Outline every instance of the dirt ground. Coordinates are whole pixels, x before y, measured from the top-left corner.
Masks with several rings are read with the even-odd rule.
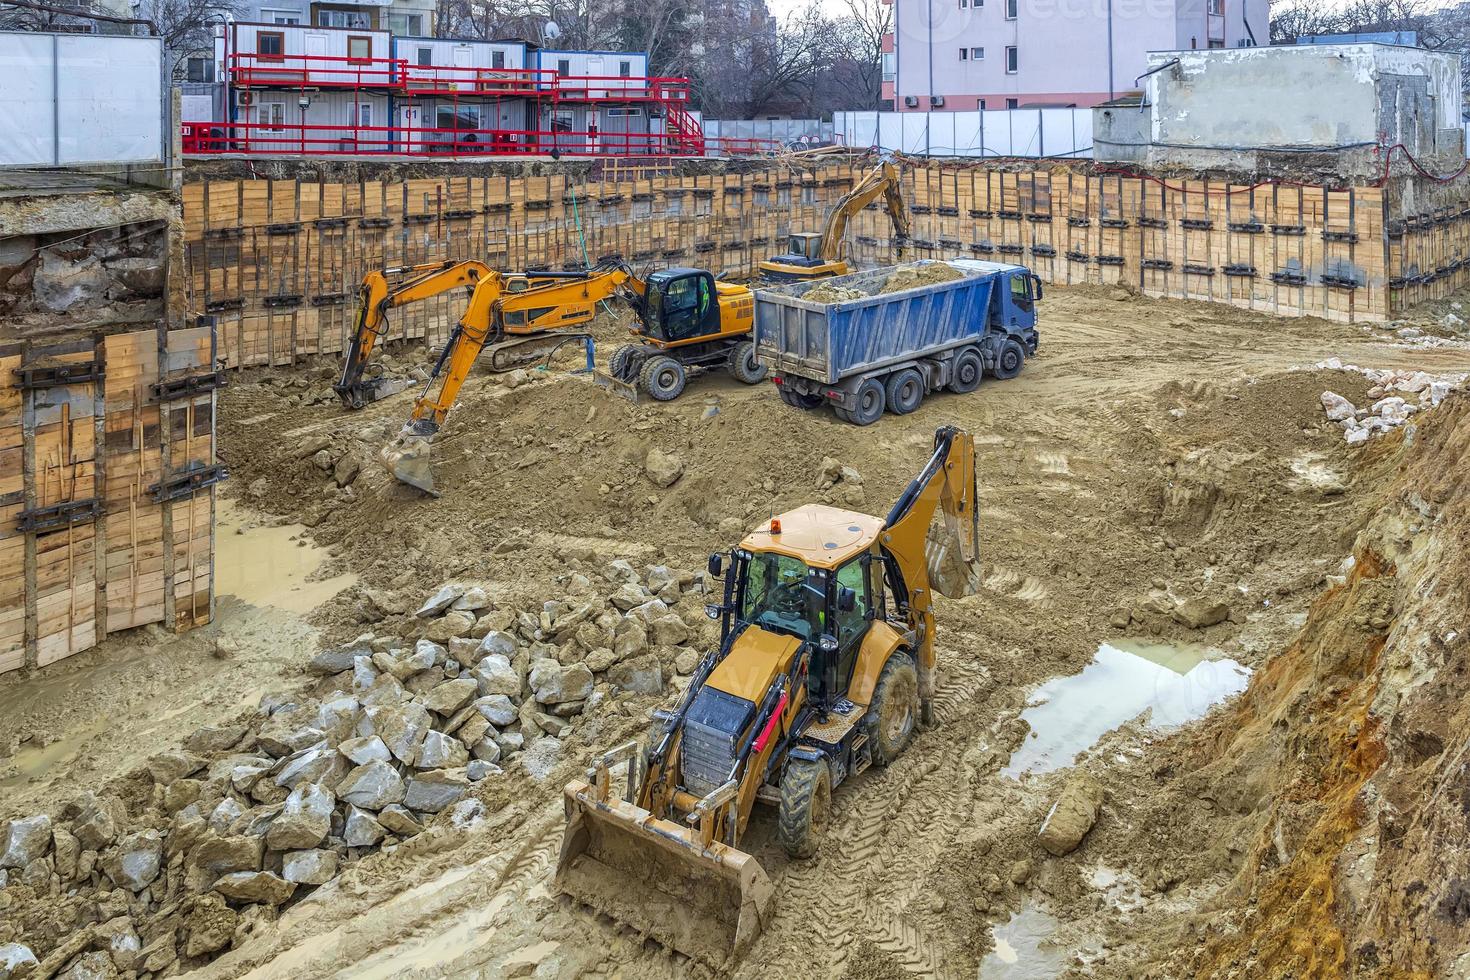
[[[1038,354],[1012,382],[987,381],[973,396],[933,395],[914,413],[862,429],[784,405],[767,384],[746,388],[721,373],[695,379],[675,403],[630,405],[559,369],[518,384],[475,374],[435,445],[436,500],[392,483],[373,457],[408,414],[410,392],[351,415],[326,398],[332,365],[247,372],[223,392],[220,449],[231,469],[231,520],[262,525],[233,553],[221,531],[220,565],[261,555],[260,530],[277,532],[265,552],[300,551],[271,581],[243,581],[208,631],[119,638],[30,679],[1,681],[0,821],[123,775],[202,724],[249,714],[262,692],[303,690],[301,667],[323,644],[344,641],[455,577],[487,582],[505,608],[564,596],[570,575],[595,573],[617,558],[694,570],[766,516],[820,498],[881,515],[926,458],[936,426],[954,423],[976,434],[986,583],[979,596],[940,603],[938,719],[891,768],[871,770],[836,791],[834,822],[816,859],[793,862],[777,847],[771,814],[759,810],[746,841],[777,887],[776,915],[735,975],[1048,977],[1442,975],[1465,949],[1468,900],[1430,872],[1453,813],[1420,827],[1402,779],[1428,780],[1467,732],[1443,698],[1440,722],[1411,692],[1436,678],[1419,655],[1393,667],[1393,650],[1454,645],[1452,584],[1432,577],[1470,536],[1428,512],[1458,500],[1444,482],[1463,468],[1465,396],[1458,394],[1417,427],[1352,447],[1322,412],[1325,389],[1364,405],[1371,382],[1355,371],[1314,369],[1320,361],[1445,374],[1470,370],[1470,346],[1401,340],[1392,330],[1263,316],[1215,306],[1142,299],[1117,289],[1048,288]],[[704,977],[708,970],[556,895],[550,884],[564,825],[559,788],[597,751],[642,731],[641,710],[577,729],[557,766],[541,780],[513,768],[476,786],[487,818],[465,830],[441,820],[416,837],[353,862],[334,880],[236,935],[235,946],[195,972],[202,977]],[[1029,735],[1021,716],[1039,685],[1086,669],[1101,644],[1133,640],[1186,649],[1254,671],[1250,690],[1202,722],[1167,732],[1132,719],[1087,747],[1073,766],[1015,777],[1001,772]],[[1076,851],[1054,858],[1036,836],[1065,783],[1087,773],[1106,793],[1095,826]],[[1228,606],[1224,620],[1192,629],[1171,611],[1191,598]],[[652,449],[678,457],[683,475],[666,489],[649,478],[644,461]],[[818,489],[824,458],[855,468],[862,482]],[[346,490],[317,462],[321,454],[361,466]],[[602,324],[600,353],[611,352],[618,329]]]

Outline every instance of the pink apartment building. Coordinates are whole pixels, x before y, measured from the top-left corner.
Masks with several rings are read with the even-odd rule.
[[[884,47],[883,97],[898,111],[1001,109],[1041,105],[1089,107],[1136,88],[1135,79],[1146,70],[1147,55],[1150,51],[1245,47],[1269,44],[1269,0],[894,0],[895,28]]]

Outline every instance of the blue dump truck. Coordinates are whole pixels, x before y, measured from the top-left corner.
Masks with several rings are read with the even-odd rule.
[[[811,282],[758,290],[756,295],[753,334],[756,358],[767,367],[785,402],[808,411],[829,403],[841,419],[864,426],[879,420],[885,409],[899,415],[914,411],[928,393],[946,389],[960,394],[976,390],[985,374],[1004,379],[1014,377],[1037,348],[1036,309],[1042,295],[1041,281],[1025,267],[995,262],[959,259],[946,262],[923,261]]]

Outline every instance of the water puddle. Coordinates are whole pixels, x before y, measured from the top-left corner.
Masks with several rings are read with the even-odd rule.
[[[51,742],[43,747],[29,744],[22,745],[6,763],[6,768],[14,766],[15,772],[0,780],[0,789],[8,789],[20,786],[33,778],[41,776],[59,764],[66,763],[77,757],[91,740],[109,727],[105,723],[99,722],[84,729]]]
[[[1232,659],[1210,659],[1213,650],[1199,645],[1173,645],[1134,641],[1101,644],[1093,662],[1079,674],[1048,681],[1034,692],[1021,716],[1031,727],[1028,738],[1013,754],[1001,774],[1015,779],[1025,773],[1044,773],[1072,765],[1077,755],[1095,744],[1103,735],[1148,711],[1152,728],[1162,729],[1181,725],[1204,716],[1211,707],[1244,690],[1251,672]]]
[[[1050,980],[1060,975],[1067,962],[1067,953],[1050,942],[1058,924],[1054,918],[1034,906],[1027,905],[1011,917],[1008,922],[992,927],[995,948],[982,959],[978,975],[981,980]]]
[[[221,596],[233,596],[250,605],[271,607],[301,614],[308,613],[356,581],[356,575],[345,574],[315,581],[309,581],[328,557],[326,551],[313,545],[303,537],[305,526],[297,524],[275,526],[255,525],[251,514],[230,500],[218,500],[217,505],[216,546],[216,593]]]

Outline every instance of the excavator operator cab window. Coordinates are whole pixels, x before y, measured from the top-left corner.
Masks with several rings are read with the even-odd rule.
[[[661,312],[662,339],[666,341],[676,341],[699,336],[705,333],[705,323],[715,302],[709,276],[702,273],[692,273],[672,280],[663,285],[657,306]]]
[[[827,631],[826,604],[824,574],[810,569],[799,559],[772,553],[755,553],[747,560],[740,600],[740,619],[769,631],[795,636],[804,640],[813,639]]]

